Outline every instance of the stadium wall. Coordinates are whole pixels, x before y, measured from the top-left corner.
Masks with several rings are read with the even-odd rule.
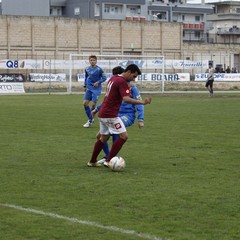
[[[69,53],[105,55],[118,55],[122,54],[127,55],[153,55],[155,56],[162,55],[167,59],[200,60],[212,60],[217,64],[221,64],[224,66],[234,66],[234,56],[238,58],[237,67],[239,63],[240,50],[239,45],[223,44],[187,43],[183,43],[182,35],[183,27],[181,23],[176,23],[149,21],[136,21],[77,19],[58,17],[40,17],[18,16],[0,16],[0,59],[69,59]],[[189,73],[194,74],[194,72]]]
[[[153,54],[162,54],[166,51],[177,52],[180,54],[182,46],[181,31],[181,24],[169,23],[131,21],[105,20],[74,19],[58,17],[28,17],[6,16],[0,16],[0,50],[1,58],[10,58],[22,55],[22,56],[49,55],[57,59],[68,58],[69,53],[84,53],[107,54],[123,54],[127,52],[134,54]]]

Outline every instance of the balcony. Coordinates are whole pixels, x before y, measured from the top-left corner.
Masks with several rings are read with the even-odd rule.
[[[189,29],[190,30],[204,30],[204,24],[202,23],[184,23],[183,26],[184,31],[185,30]]]
[[[217,30],[217,34],[220,35],[240,35],[240,28],[236,26],[232,26],[234,27],[226,28],[218,28]]]
[[[213,33],[209,33],[197,32],[200,34],[196,34],[196,30],[195,32],[185,32],[183,35],[183,42],[195,42],[202,43],[221,44],[235,44],[239,45],[240,43],[240,37],[239,39],[240,34],[239,32],[239,35],[221,34],[223,35]]]

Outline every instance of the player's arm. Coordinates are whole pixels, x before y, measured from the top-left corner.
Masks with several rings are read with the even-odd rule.
[[[105,73],[101,67],[99,70],[99,78],[98,83],[102,83],[106,81],[107,79],[107,77]]]
[[[135,105],[135,110],[136,108],[137,114],[138,124],[140,128],[143,127],[144,117],[144,106],[140,104],[136,104],[138,105]],[[131,92],[132,98],[138,100],[142,100],[142,98],[138,89],[136,86],[134,86],[131,88]]]
[[[85,74],[84,83],[84,87],[86,91],[86,86],[87,82],[88,74],[85,68]]]
[[[123,101],[124,101],[131,104],[139,104],[143,105],[150,104],[151,102],[151,98],[146,98],[143,100],[138,100],[134,99],[129,96],[125,96],[123,97]]]
[[[98,82],[101,83],[105,82],[107,79],[106,75],[103,69],[100,68],[100,78]]]
[[[100,84],[104,82],[104,80],[105,82],[107,78],[103,70],[104,69],[98,68],[98,79],[94,84],[93,83],[94,87],[98,87],[99,85]]]

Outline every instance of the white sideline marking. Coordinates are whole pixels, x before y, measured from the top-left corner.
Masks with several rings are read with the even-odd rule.
[[[61,219],[75,223],[92,226],[108,230],[125,234],[137,236],[137,237],[146,239],[155,240],[166,240],[165,238],[161,238],[153,235],[137,232],[133,230],[129,230],[120,228],[113,226],[107,226],[100,224],[96,222],[80,220],[80,219],[68,217],[52,213],[50,213],[42,211],[29,208],[25,208],[20,206],[15,205],[6,203],[0,203],[0,206],[16,209],[22,211],[28,212],[36,214],[50,217],[54,218]]]

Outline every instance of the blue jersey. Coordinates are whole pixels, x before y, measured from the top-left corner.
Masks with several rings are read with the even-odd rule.
[[[133,104],[127,103],[123,101],[120,108],[119,113],[119,117],[126,116],[127,116],[128,120],[132,122],[132,123],[134,122],[136,117],[136,113],[137,113],[137,117],[138,121],[144,121],[144,106],[140,104]],[[137,87],[135,85],[131,87],[131,93],[130,97],[137,100],[142,100],[140,93]]]
[[[103,83],[107,79],[104,72],[102,68],[96,65],[97,66],[93,67],[90,66],[85,69],[85,77],[84,86],[85,86],[90,90],[97,90],[101,91],[102,87],[101,83]],[[95,83],[98,82],[98,87],[94,87],[93,84]]]
[[[136,112],[138,121],[144,121],[144,106],[140,104],[133,104],[127,103],[123,101],[120,107],[120,109],[118,115],[123,121],[123,122],[126,127],[131,126],[134,122],[136,118]],[[131,93],[130,97],[137,100],[141,100],[142,99],[139,91],[137,87],[135,85],[131,87]],[[96,108],[98,112],[101,106],[101,105],[98,105]]]

